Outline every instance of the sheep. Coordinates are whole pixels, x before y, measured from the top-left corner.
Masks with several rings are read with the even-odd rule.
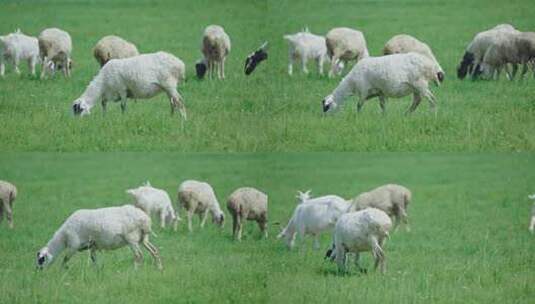
[[[135,45],[117,36],[110,35],[104,37],[98,41],[93,50],[93,54],[95,58],[102,68],[109,60],[114,59],[119,59],[132,57],[140,55]]]
[[[248,187],[242,187],[234,191],[227,199],[227,208],[233,219],[233,237],[239,241],[241,240],[244,223],[245,220],[253,220],[257,222],[259,227],[265,238],[268,238],[267,222],[268,224],[268,196],[264,193],[254,188]]]
[[[532,233],[534,233],[535,231],[535,202],[534,203],[532,207],[531,218],[531,219],[529,227],[529,231]],[[531,199],[535,201],[535,197],[535,194],[534,194],[527,196]]]
[[[459,79],[464,79],[468,73],[475,79],[480,73],[480,65],[487,50],[496,40],[500,39],[500,37],[509,33],[514,33],[518,32],[512,25],[506,24],[499,24],[493,28],[479,33],[475,36],[466,49],[460,64],[457,68],[457,75]]]
[[[284,238],[289,249],[294,248],[296,235],[299,234],[302,240],[306,234],[314,236],[314,249],[319,249],[319,234],[323,231],[327,230],[333,227],[340,216],[348,210],[351,204],[339,196],[333,195],[323,196],[309,199],[297,205],[291,218],[286,226],[277,237],[279,239]]]
[[[522,78],[527,71],[531,61],[535,59],[535,32],[520,32],[516,33],[510,32],[499,36],[488,48],[483,58],[481,65],[481,72],[487,80],[493,77],[499,79],[500,73],[502,68],[505,67],[507,75],[510,80],[514,79],[519,64],[523,65],[523,69],[521,75]],[[512,64],[513,68],[512,72],[509,71],[507,64]]]
[[[231,43],[229,37],[221,26],[217,25],[209,25],[204,30],[201,48],[204,57],[201,62],[196,63],[199,65],[204,65],[206,70],[209,72],[209,77],[213,78],[216,72],[218,79],[224,79],[225,77],[224,67],[226,58],[230,52],[231,48]],[[202,74],[199,78],[202,78]]]
[[[383,50],[383,54],[386,55],[414,52],[425,56],[432,60],[438,67],[440,72],[445,73],[435,57],[430,47],[425,43],[409,35],[405,34],[401,34],[393,37],[386,43]]]
[[[345,76],[335,90],[322,100],[323,112],[326,112],[342,104],[348,96],[356,94],[360,97],[357,106],[359,113],[366,100],[375,97],[379,97],[380,105],[383,114],[385,113],[386,97],[394,97],[399,98],[413,93],[413,102],[406,114],[412,113],[420,103],[422,96],[428,100],[432,109],[436,116],[436,102],[433,93],[429,90],[428,82],[433,81],[437,86],[444,80],[444,75],[436,64],[428,58],[422,55],[412,52],[405,54],[397,54],[380,57],[372,57],[366,58],[357,63],[349,74]]]
[[[212,187],[208,183],[192,180],[186,180],[179,185],[178,192],[178,201],[180,205],[186,209],[188,222],[188,229],[191,233],[193,231],[192,224],[192,219],[194,214],[198,214],[201,220],[200,227],[203,228],[207,219],[208,213],[211,213],[213,222],[222,228],[224,223],[224,214],[220,207],[219,203]]]
[[[14,185],[8,182],[0,180],[0,219],[0,223],[2,223],[4,211],[6,214],[9,228],[12,229],[14,228],[13,219],[13,203],[17,196],[17,189]]]
[[[350,212],[357,211],[371,207],[382,210],[395,220],[395,228],[397,228],[400,223],[404,223],[406,231],[410,231],[407,212],[408,206],[412,199],[412,194],[410,190],[403,186],[395,184],[388,184],[381,186],[367,192],[362,193],[352,200],[351,205]]]
[[[5,73],[5,61],[11,61],[16,74],[20,75],[19,65],[20,61],[26,60],[28,64],[32,76],[35,76],[36,72],[35,68],[37,63],[39,63],[39,48],[38,39],[24,34],[18,28],[15,32],[5,36],[0,36],[0,77],[4,77]]]
[[[329,77],[333,77],[336,73],[340,74],[342,72],[340,68],[341,66],[339,62],[340,60],[346,64],[353,60],[357,62],[369,56],[366,41],[362,32],[348,28],[342,27],[340,28],[335,28],[330,30],[325,37],[327,50],[331,63],[331,69],[329,73]]]
[[[310,199],[311,197],[311,190],[308,190],[304,192],[298,191],[298,194],[296,195],[297,203],[300,204]]]
[[[268,42],[266,41],[255,51],[249,54],[246,59],[245,62],[244,68],[244,72],[246,75],[250,75],[255,69],[258,64],[262,61],[267,60],[268,56],[267,50],[268,46]]]
[[[178,92],[176,88],[178,84],[184,81],[185,77],[185,65],[181,60],[171,54],[164,52],[156,52],[158,53],[145,54],[129,58],[119,59],[113,59],[104,65],[87,87],[83,94],[73,102],[72,108],[75,115],[86,115],[90,114],[90,110],[96,103],[100,101],[104,112],[106,111],[106,105],[108,101],[115,101],[121,103],[121,109],[123,113],[126,109],[127,98],[149,99],[157,95],[163,91],[167,93],[171,106],[171,115],[178,106],[182,118],[186,121],[186,111],[182,97]]]
[[[389,232],[392,226],[391,220],[387,214],[381,210],[374,208],[368,208],[360,211],[343,214],[337,222],[334,230],[333,239],[333,245],[326,253],[326,257],[337,262],[338,271],[342,273],[346,273],[346,258],[348,253],[355,253],[355,264],[360,272],[366,273],[366,269],[362,268],[359,264],[359,258],[360,252],[371,251],[375,259],[375,270],[379,266],[381,273],[386,273],[386,258],[383,247],[384,240],[389,237]]]
[[[71,54],[72,50],[72,41],[70,35],[66,32],[57,28],[49,28],[42,31],[38,37],[38,42],[40,53],[40,57],[42,62],[41,79],[45,78],[47,74],[53,75],[56,70],[62,70],[65,77],[70,77],[72,66]]]
[[[307,63],[308,60],[315,60],[318,67],[319,74],[323,76],[323,66],[325,61],[329,62],[329,59],[327,55],[327,50],[325,38],[321,36],[312,34],[306,28],[305,31],[289,35],[284,35],[283,38],[289,42],[289,55],[288,74],[291,76],[293,72],[293,65],[296,60],[300,60],[301,62],[303,73],[308,74]]]
[[[134,198],[134,205],[144,211],[150,216],[153,214],[158,214],[160,218],[160,224],[161,228],[165,228],[166,223],[173,223],[174,230],[176,231],[178,223],[181,219],[174,209],[170,198],[166,191],[152,187],[149,181],[137,188],[126,190],[126,193],[130,195]]]
[[[101,250],[115,250],[128,245],[133,252],[135,269],[142,262],[143,256],[140,245],[149,251],[158,269],[163,270],[158,250],[148,239],[151,232],[151,218],[140,209],[130,205],[123,206],[94,209],[81,209],[76,211],[68,217],[61,227],[57,230],[45,247],[38,251],[36,261],[38,269],[42,269],[51,264],[60,253],[66,251],[63,261],[64,268],[73,255],[78,251],[90,250],[91,261],[96,265],[96,251]]]

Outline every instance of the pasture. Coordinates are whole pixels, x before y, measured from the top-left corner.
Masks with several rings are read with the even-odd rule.
[[[6,78],[0,80],[0,140],[3,151],[237,151],[255,152],[298,151],[533,151],[535,143],[533,115],[535,111],[534,80],[531,76],[523,81],[508,82],[504,77],[499,81],[459,81],[455,69],[467,45],[475,34],[499,23],[510,23],[522,31],[535,31],[535,9],[530,0],[498,1],[479,0],[463,1],[222,1],[132,1],[126,0],[56,1],[7,1],[0,2],[0,33],[5,34],[19,28],[25,33],[36,36],[46,27],[59,27],[69,32],[73,39],[74,72],[71,80],[60,77],[45,81],[29,77],[25,66],[21,78],[9,71]],[[410,97],[389,100],[385,118],[380,114],[377,100],[369,100],[360,116],[355,111],[356,97],[339,114],[323,116],[320,101],[335,88],[340,79],[319,78],[311,62],[309,75],[300,74],[297,67],[292,78],[287,75],[287,45],[281,36],[298,31],[307,25],[313,33],[324,35],[329,29],[339,26],[354,27],[364,32],[371,55],[379,55],[385,42],[396,33],[408,33],[428,43],[446,72],[446,80],[440,88],[432,88],[438,100],[439,112],[435,119],[424,102],[410,118],[402,114],[410,103]],[[171,118],[165,94],[148,101],[129,102],[126,114],[122,115],[117,103],[110,105],[106,116],[97,106],[89,117],[74,119],[70,107],[98,70],[98,66],[92,55],[92,47],[102,36],[115,34],[135,43],[142,53],[165,50],[181,58],[187,65],[187,82],[178,87],[185,99],[189,120],[183,126],[178,116]],[[200,42],[203,29],[211,23],[224,26],[232,41],[232,50],[227,62],[227,80],[220,81],[197,80],[194,75],[194,63],[200,56]],[[250,77],[243,74],[244,57],[266,40],[270,42],[269,57]]]
[[[194,303],[208,302],[229,303],[335,303],[339,302],[400,303],[531,303],[535,293],[535,244],[527,229],[531,204],[526,195],[533,192],[535,158],[528,154],[335,153],[195,154],[156,153],[1,153],[0,158],[0,176],[18,185],[19,195],[15,203],[15,229],[9,232],[4,221],[0,226],[0,303],[160,303],[165,302]],[[125,189],[138,185],[148,179],[154,186],[164,188],[175,199],[177,186],[183,179],[204,179],[213,185],[227,220],[222,231],[210,223],[200,232],[196,218],[194,232],[189,235],[184,221],[176,233],[153,225],[157,237],[152,237],[153,243],[160,248],[165,270],[161,273],[151,264],[149,255],[145,253],[145,263],[135,272],[129,248],[99,254],[97,267],[90,264],[88,252],[79,253],[71,260],[69,269],[64,270],[58,261],[42,273],[35,270],[35,253],[45,244],[67,216],[77,209],[116,205],[129,201]],[[413,200],[409,208],[412,232],[397,231],[386,244],[388,268],[385,276],[372,271],[372,261],[369,253],[362,256],[363,263],[370,271],[363,276],[353,268],[349,276],[336,275],[336,265],[323,261],[324,249],[329,246],[330,238],[327,232],[321,239],[322,250],[314,251],[310,239],[300,243],[301,247],[291,253],[275,236],[286,223],[296,203],[294,196],[297,190],[312,189],[314,195],[335,193],[348,198],[388,181],[407,185],[413,192]],[[270,213],[269,240],[262,240],[255,224],[247,224],[241,244],[231,239],[231,222],[225,207],[225,197],[236,188],[245,185],[255,186],[269,194]]]

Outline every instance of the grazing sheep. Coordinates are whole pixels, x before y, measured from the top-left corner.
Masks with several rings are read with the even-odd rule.
[[[501,70],[505,67],[508,79],[513,80],[516,74],[518,65],[523,65],[523,69],[521,75],[522,78],[527,71],[531,61],[535,59],[535,32],[521,32],[515,33],[511,32],[499,36],[489,47],[485,53],[481,65],[481,72],[487,80],[495,76],[495,79],[499,79]],[[507,64],[513,64],[513,70],[509,71]]]
[[[183,103],[183,99],[176,89],[177,85],[185,80],[185,65],[180,59],[166,52],[156,52],[158,53],[145,54],[129,58],[121,59],[112,59],[103,67],[90,83],[82,95],[74,101],[72,108],[75,115],[85,115],[90,114],[90,110],[97,102],[101,102],[103,110],[105,112],[107,101],[121,102],[121,109],[123,113],[126,109],[127,98],[150,99],[163,91],[167,93],[171,106],[171,115],[178,106],[182,118],[186,119],[186,110]]]
[[[371,207],[382,210],[395,220],[395,228],[402,222],[405,224],[406,231],[410,231],[407,212],[408,206],[412,198],[412,194],[410,190],[403,186],[394,184],[388,184],[376,188],[368,192],[361,193],[357,197],[353,199],[351,208],[350,209],[351,212],[365,209]]]
[[[38,42],[42,64],[41,79],[45,78],[47,74],[55,75],[54,74],[56,70],[62,70],[65,77],[70,77],[72,66],[71,54],[72,50],[72,43],[70,35],[66,32],[57,28],[50,28],[42,31],[38,37]]]
[[[532,209],[531,222],[530,220],[529,231],[532,233],[534,233],[535,229],[535,204],[534,202]],[[535,200],[535,194],[533,194],[529,196],[530,199]]]
[[[243,227],[245,220],[252,220],[256,221],[265,238],[268,237],[267,225],[268,221],[268,196],[262,192],[256,189],[248,187],[237,188],[228,198],[227,203],[227,208],[233,219],[233,237],[238,240],[241,240]]]
[[[489,30],[478,33],[473,39],[467,47],[460,64],[457,69],[457,74],[459,79],[464,79],[468,73],[470,74],[474,80],[480,73],[480,65],[487,50],[500,36],[510,33],[514,33],[518,32],[512,25],[506,24],[501,24]]]
[[[329,77],[333,77],[336,73],[340,74],[342,72],[340,68],[341,66],[339,61],[342,61],[346,66],[349,61],[358,61],[369,56],[366,41],[362,32],[348,28],[343,27],[339,28],[335,28],[329,31],[325,37],[327,50],[331,63],[331,69],[329,73]]]
[[[133,57],[139,55],[137,48],[135,45],[117,36],[111,35],[104,37],[98,41],[93,50],[93,54],[95,58],[102,68],[109,60],[114,59],[119,59]]]
[[[144,246],[152,256],[158,268],[163,269],[157,248],[148,240],[151,232],[151,218],[141,210],[131,205],[95,209],[82,209],[74,212],[55,233],[51,240],[37,254],[37,267],[41,269],[52,263],[61,252],[66,251],[63,261],[63,267],[77,251],[89,250],[92,261],[96,264],[96,251],[101,250],[114,250],[128,245],[134,254],[134,264],[136,268],[142,262],[143,256],[140,245]]]
[[[386,257],[383,248],[383,243],[385,239],[389,237],[389,232],[392,226],[391,220],[385,212],[375,208],[368,208],[360,211],[343,214],[337,222],[334,231],[334,239],[333,246],[326,252],[326,257],[332,260],[336,260],[339,272],[346,273],[346,257],[348,253],[355,253],[355,263],[359,271],[364,273],[367,271],[359,265],[359,258],[360,252],[371,251],[375,259],[375,270],[379,266],[382,273],[386,272]]]
[[[312,34],[306,28],[305,31],[289,35],[284,35],[283,38],[289,42],[289,55],[288,74],[292,76],[293,70],[293,63],[300,59],[303,73],[308,74],[307,63],[308,60],[315,60],[318,67],[319,74],[323,76],[323,66],[325,61],[329,61],[327,54],[327,50],[325,38],[321,36]]]
[[[284,237],[289,249],[294,248],[296,235],[299,234],[302,240],[306,234],[314,236],[314,248],[319,250],[319,234],[324,231],[333,227],[340,216],[348,210],[351,204],[339,196],[333,195],[321,196],[323,197],[312,198],[297,205],[293,214],[287,225],[277,237],[279,239]]]
[[[326,112],[343,104],[348,96],[356,94],[360,97],[357,106],[357,110],[360,111],[364,103],[369,99],[375,97],[379,97],[380,105],[382,112],[385,113],[385,108],[387,97],[394,97],[399,98],[413,93],[413,102],[406,114],[413,112],[420,103],[422,97],[425,97],[429,102],[432,110],[436,113],[435,97],[429,89],[428,82],[433,81],[438,85],[444,79],[444,75],[436,64],[425,56],[413,52],[405,54],[397,54],[380,57],[372,57],[366,58],[357,63],[350,73],[346,75],[334,91],[322,101],[323,111]]]
[[[6,181],[0,180],[0,223],[2,223],[4,211],[6,214],[9,228],[12,229],[14,228],[13,219],[13,203],[17,196],[17,188],[12,184]]]
[[[250,75],[255,69],[258,64],[262,61],[267,60],[268,56],[267,50],[268,44],[267,40],[255,51],[249,54],[246,59],[244,69],[244,71],[246,75]]]
[[[433,61],[439,68],[439,72],[445,73],[436,59],[430,47],[425,43],[409,35],[404,34],[400,34],[393,37],[386,43],[383,50],[383,54],[386,55],[406,53],[413,52],[418,53],[427,57]]]
[[[35,67],[39,60],[39,46],[37,38],[25,35],[19,29],[15,32],[5,36],[0,36],[0,77],[4,77],[5,73],[5,61],[11,61],[16,74],[20,75],[19,65],[20,61],[26,60],[28,64],[32,76],[35,76]]]
[[[203,228],[209,212],[211,213],[213,222],[223,228],[224,220],[224,214],[220,207],[219,203],[212,187],[208,183],[191,180],[186,180],[178,187],[178,202],[187,210],[188,227],[189,231],[193,232],[192,223],[193,214],[198,214],[201,220],[200,227]]]
[[[201,49],[204,56],[203,61],[197,64],[203,64],[208,67],[204,68],[209,72],[209,77],[213,78],[216,72],[218,79],[224,79],[225,77],[224,67],[226,58],[230,52],[231,48],[231,44],[229,36],[227,35],[222,27],[218,25],[209,25],[204,31]]]
[[[125,191],[134,198],[134,205],[144,211],[150,216],[154,214],[158,214],[160,218],[160,222],[161,228],[165,228],[166,223],[172,223],[175,231],[177,230],[177,226],[180,219],[179,215],[175,212],[170,198],[166,191],[152,187],[148,181],[143,185],[134,189],[129,189]]]

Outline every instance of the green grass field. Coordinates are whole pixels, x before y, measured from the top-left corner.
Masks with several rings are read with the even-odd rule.
[[[527,229],[531,205],[526,196],[533,191],[535,157],[527,154],[384,154],[378,153],[270,154],[74,153],[2,153],[0,159],[0,176],[18,185],[19,196],[15,203],[15,230],[9,231],[5,222],[0,225],[0,303],[152,303],[173,302],[196,303],[207,302],[230,303],[337,303],[341,302],[398,303],[531,303],[535,293],[535,244]],[[153,185],[165,189],[174,197],[179,183],[186,178],[207,180],[214,186],[221,205],[225,206],[225,197],[237,187],[248,185],[267,191],[270,201],[270,238],[263,241],[255,224],[248,224],[242,243],[232,242],[230,217],[221,231],[211,224],[202,231],[187,234],[185,222],[174,232],[153,227],[159,237],[151,239],[160,248],[165,270],[161,273],[157,271],[146,253],[145,264],[134,272],[130,250],[126,248],[100,254],[98,267],[91,265],[87,252],[75,255],[68,270],[63,270],[58,262],[43,272],[34,271],[35,254],[48,240],[69,214],[80,208],[93,208],[120,204],[129,200],[124,190],[149,179]],[[312,189],[315,195],[334,193],[350,198],[360,192],[388,182],[402,183],[412,189],[414,197],[409,209],[412,232],[396,231],[386,245],[388,268],[386,276],[369,270],[368,275],[361,275],[354,269],[348,276],[337,276],[335,264],[323,262],[324,250],[313,251],[311,240],[306,240],[298,250],[290,252],[275,237],[280,227],[276,222],[285,224],[295,206],[294,194],[298,190]],[[371,270],[371,255],[365,254],[362,261]],[[328,247],[330,238],[326,233],[322,238],[322,248]]]
[[[535,9],[530,0],[509,1],[226,1],[94,1],[1,1],[0,6],[0,34],[19,28],[34,36],[47,27],[56,26],[69,31],[73,38],[75,67],[72,79],[57,78],[46,82],[10,73],[0,84],[0,141],[3,151],[238,151],[253,152],[298,151],[533,151],[535,145],[534,126],[535,99],[533,92],[535,81],[532,77],[523,81],[474,82],[456,80],[455,69],[466,46],[475,33],[507,21],[523,31],[535,30]],[[333,27],[346,26],[357,28],[365,33],[371,55],[379,55],[384,43],[396,33],[409,33],[430,44],[447,75],[442,87],[433,89],[440,105],[437,119],[430,113],[425,102],[411,118],[401,115],[409,105],[410,97],[389,101],[387,117],[380,116],[377,100],[369,102],[360,116],[354,112],[355,98],[342,113],[325,117],[321,113],[320,101],[336,86],[339,80],[318,77],[311,62],[311,75],[297,74],[290,78],[287,74],[287,46],[281,35],[298,31],[306,25],[313,33],[324,34]],[[109,34],[116,34],[136,43],[141,52],[169,51],[186,61],[188,81],[178,88],[186,100],[190,120],[182,127],[178,117],[170,117],[167,98],[163,95],[148,101],[129,102],[127,114],[121,115],[118,105],[111,105],[105,118],[98,106],[90,117],[75,119],[71,113],[71,104],[83,91],[99,68],[90,51],[99,38]],[[193,64],[200,55],[200,41],[203,28],[211,23],[222,24],[232,38],[232,50],[227,62],[227,78],[224,82],[195,80]],[[266,39],[270,42],[270,58],[249,78],[242,73],[245,56]]]

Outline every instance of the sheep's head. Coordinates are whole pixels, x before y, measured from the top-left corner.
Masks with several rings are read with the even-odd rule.
[[[474,54],[466,51],[461,62],[457,69],[457,75],[459,79],[464,79],[466,75],[470,72],[473,67],[474,62],[475,58]]]
[[[38,269],[42,269],[52,263],[54,257],[53,256],[49,251],[47,247],[45,247],[43,248],[37,252],[36,262],[36,266]]]
[[[86,100],[80,99],[76,99],[78,100],[75,100],[72,107],[74,115],[80,115],[82,116],[90,114],[90,108],[85,101]]]
[[[216,214],[215,213],[212,219],[214,221],[212,222],[218,225],[218,226],[222,228],[224,225],[224,216],[223,212],[220,212]]]
[[[299,204],[304,202],[310,199],[311,195],[310,196],[311,190],[308,190],[305,192],[298,191],[298,193],[296,197],[297,201]]]
[[[244,71],[246,75],[250,75],[255,69],[258,64],[262,61],[267,59],[268,58],[267,47],[268,43],[266,41],[259,49],[249,55],[246,59],[245,64]]]
[[[336,108],[337,106],[336,102],[334,101],[334,97],[332,94],[327,96],[322,100],[322,105],[323,111],[324,113]]]
[[[195,65],[196,70],[196,74],[199,79],[203,79],[206,73],[207,69],[206,61],[203,59],[199,60],[198,60]]]

